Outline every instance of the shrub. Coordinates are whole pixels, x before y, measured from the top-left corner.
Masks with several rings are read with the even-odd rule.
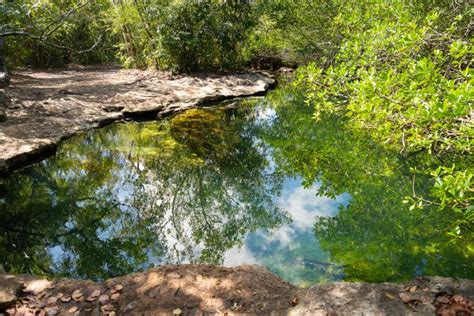
[[[164,68],[173,68],[180,71],[192,71],[216,68],[236,68],[242,65],[245,59],[245,47],[247,39],[256,22],[252,9],[252,5],[245,2],[231,1],[226,2],[206,1],[184,1],[179,4],[167,7],[158,30],[161,50],[159,54],[160,66]]]
[[[308,103],[314,106],[316,120],[323,113],[334,113],[348,117],[354,129],[368,129],[372,136],[383,144],[396,148],[407,157],[415,160],[412,174],[422,173],[432,175],[433,189],[430,197],[418,196],[416,192],[405,201],[412,204],[412,209],[436,204],[440,210],[456,213],[458,218],[453,222],[451,234],[458,237],[470,236],[474,223],[474,211],[471,205],[474,198],[474,190],[472,186],[473,162],[471,158],[473,121],[472,116],[473,85],[471,65],[473,55],[472,40],[469,36],[469,22],[472,9],[467,6],[452,7],[446,2],[405,1],[399,0],[390,1],[390,7],[381,1],[352,2],[336,16],[334,23],[343,39],[338,52],[326,68],[314,63],[300,71],[297,85],[305,87]]]

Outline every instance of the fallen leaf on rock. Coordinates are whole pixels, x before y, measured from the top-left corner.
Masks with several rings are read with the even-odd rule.
[[[117,300],[120,296],[121,294],[117,292],[112,294],[111,294],[110,298],[113,300]]]
[[[92,302],[96,300],[99,296],[100,294],[100,290],[96,290],[94,291],[87,297],[87,301]]]
[[[423,304],[427,304],[431,303],[431,298],[428,296],[423,296],[421,299],[421,301]]]
[[[411,287],[410,287],[408,291],[411,292],[415,292],[417,290],[417,286],[415,285]]]
[[[68,313],[73,314],[79,310],[80,309],[76,306],[74,306],[70,308],[67,310]]]
[[[39,308],[43,308],[47,305],[46,302],[42,301],[40,301],[39,303],[38,301],[37,307]]]
[[[58,314],[60,310],[59,306],[49,306],[51,307],[47,307],[43,310],[45,311],[47,315],[54,315]]]
[[[28,307],[35,309],[33,308],[39,308],[39,306],[38,302],[34,301],[30,301],[27,303]]]
[[[15,314],[13,314],[11,315],[33,316],[36,314],[31,310],[24,306],[21,306],[16,308]]]
[[[134,300],[133,302],[131,302],[125,307],[125,311],[127,312],[133,309],[137,306],[137,304]]]
[[[47,300],[47,304],[53,304],[57,302],[58,300],[58,298],[54,296],[52,297],[51,297]]]
[[[395,299],[395,296],[391,294],[386,292],[385,295],[388,299],[392,300]]]
[[[72,299],[78,302],[82,301],[84,297],[82,294],[83,293],[76,293],[78,294],[73,294],[72,297]]]
[[[299,302],[299,298],[298,297],[294,297],[290,302],[289,300],[289,304],[292,306],[296,306]]]
[[[47,303],[45,301],[41,301],[35,300],[37,301],[31,301],[27,303],[29,304],[24,304],[30,307],[31,308],[40,308],[40,309],[45,307],[46,305],[47,307]]]
[[[73,296],[82,295],[82,293],[80,289],[75,289],[77,290],[73,291],[72,295],[73,299],[75,297]]]
[[[25,303],[27,303],[32,300],[32,297],[24,297],[20,299],[20,302]]]
[[[399,296],[400,298],[405,304],[410,302],[411,301],[411,297],[405,293],[400,293]]]
[[[115,310],[115,307],[111,304],[108,304],[101,306],[100,310],[104,313],[111,312]]]
[[[101,295],[98,299],[99,303],[103,305],[107,303],[109,300],[109,296],[105,294]]]
[[[28,284],[25,289],[22,290],[25,292],[31,292],[34,294],[38,294],[46,289],[51,289],[55,287],[52,284],[52,282],[44,279],[41,280],[36,280],[28,283]]]
[[[448,296],[444,295],[441,295],[436,298],[436,300],[437,302],[443,304],[449,304],[450,301]]]
[[[179,273],[175,272],[170,272],[172,273],[168,273],[167,276],[169,278],[181,278],[181,275]]]
[[[173,315],[181,315],[182,314],[182,310],[178,308],[173,311]]]
[[[237,311],[243,306],[241,305],[236,302],[234,302],[233,306],[231,308],[232,311]]]
[[[90,296],[97,297],[100,295],[101,291],[100,290],[97,290],[93,291],[90,295]]]

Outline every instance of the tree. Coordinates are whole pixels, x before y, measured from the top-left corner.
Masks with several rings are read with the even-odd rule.
[[[8,85],[9,81],[9,76],[6,65],[6,62],[4,58],[4,38],[2,37],[0,37],[0,88],[1,88]]]
[[[449,227],[463,215],[455,212],[441,212],[433,206],[424,209],[412,208],[404,200],[415,192],[428,198],[433,181],[429,177],[421,175],[414,182],[411,168],[421,165],[430,160],[429,156],[404,157],[399,152],[384,146],[372,138],[369,133],[349,124],[350,119],[334,114],[326,114],[316,123],[314,119],[314,109],[305,103],[305,95],[292,91],[279,90],[272,93],[269,98],[276,108],[275,118],[265,129],[264,139],[273,149],[277,171],[289,176],[301,176],[308,187],[316,182],[320,183],[320,194],[334,197],[346,192],[352,195],[348,205],[341,207],[334,217],[319,217],[314,225],[314,232],[322,248],[330,254],[331,261],[344,267],[344,280],[376,282],[408,280],[417,275],[437,275],[473,278],[474,270],[471,263],[473,259],[473,234],[465,234],[462,239],[450,240]]]
[[[0,262],[10,273],[32,272],[38,274],[51,274],[100,279],[147,268],[155,262],[179,263],[185,261],[208,263],[222,263],[224,252],[240,243],[248,232],[261,227],[274,228],[286,220],[285,214],[273,204],[272,195],[278,186],[267,171],[268,162],[262,148],[256,148],[253,137],[256,127],[252,120],[252,111],[244,109],[228,111],[193,110],[159,123],[115,125],[70,139],[59,150],[57,156],[14,175],[0,184]],[[55,255],[45,249],[56,249]]]

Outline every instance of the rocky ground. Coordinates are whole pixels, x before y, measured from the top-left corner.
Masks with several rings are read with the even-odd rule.
[[[123,70],[115,67],[74,67],[72,68],[37,71],[25,70],[16,71],[11,77],[10,85],[0,91],[0,173],[4,173],[28,163],[42,154],[53,151],[60,140],[71,136],[80,131],[102,126],[111,122],[131,117],[140,117],[155,118],[188,108],[213,104],[228,99],[264,94],[274,83],[273,79],[258,73],[212,74],[184,75],[175,76],[164,72],[152,72],[136,70]],[[2,113],[6,111],[6,121]]]
[[[474,311],[474,281],[435,277],[419,278],[404,284],[387,283],[375,284],[342,282],[317,285],[308,289],[299,289],[280,279],[260,266],[244,266],[229,268],[204,265],[168,265],[141,273],[110,279],[100,283],[90,281],[65,279],[48,280],[31,276],[0,275],[0,314],[13,315],[240,315],[434,315],[471,315]]]

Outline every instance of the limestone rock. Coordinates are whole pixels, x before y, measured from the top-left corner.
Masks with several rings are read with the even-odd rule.
[[[206,265],[165,265],[160,267],[129,275],[106,280],[100,283],[84,280],[58,279],[51,282],[34,276],[0,274],[0,289],[4,291],[7,287],[13,285],[8,302],[10,304],[23,283],[25,287],[14,307],[17,312],[39,309],[52,314],[69,315],[97,315],[101,312],[108,315],[166,315],[181,314],[185,315],[218,314],[273,315],[449,315],[471,315],[474,311],[474,280],[468,280],[434,277],[421,277],[405,283],[362,283],[340,282],[324,284],[317,284],[309,288],[299,289],[269,272],[265,268],[253,265],[245,265],[231,268]],[[62,300],[72,293],[79,295],[81,300]],[[111,300],[108,293],[113,291],[121,294],[117,299]],[[95,298],[92,302],[82,300],[86,293]],[[0,314],[4,311],[0,305]]]
[[[100,127],[125,118],[155,118],[192,108],[216,103],[235,98],[262,95],[276,82],[268,76],[259,73],[207,74],[171,76],[164,72],[132,70],[126,70],[110,67],[82,67],[41,71],[22,70],[13,75],[13,82],[4,92],[15,101],[13,106],[8,106],[8,120],[0,123],[0,173],[5,173],[23,166],[45,154],[53,152],[60,141],[81,131]],[[9,102],[4,93],[0,93],[0,121],[5,119],[3,107]]]
[[[16,282],[12,279],[6,278],[0,278],[0,310],[2,310],[6,309],[15,303],[17,299],[17,295],[21,292],[23,286],[22,283]]]

